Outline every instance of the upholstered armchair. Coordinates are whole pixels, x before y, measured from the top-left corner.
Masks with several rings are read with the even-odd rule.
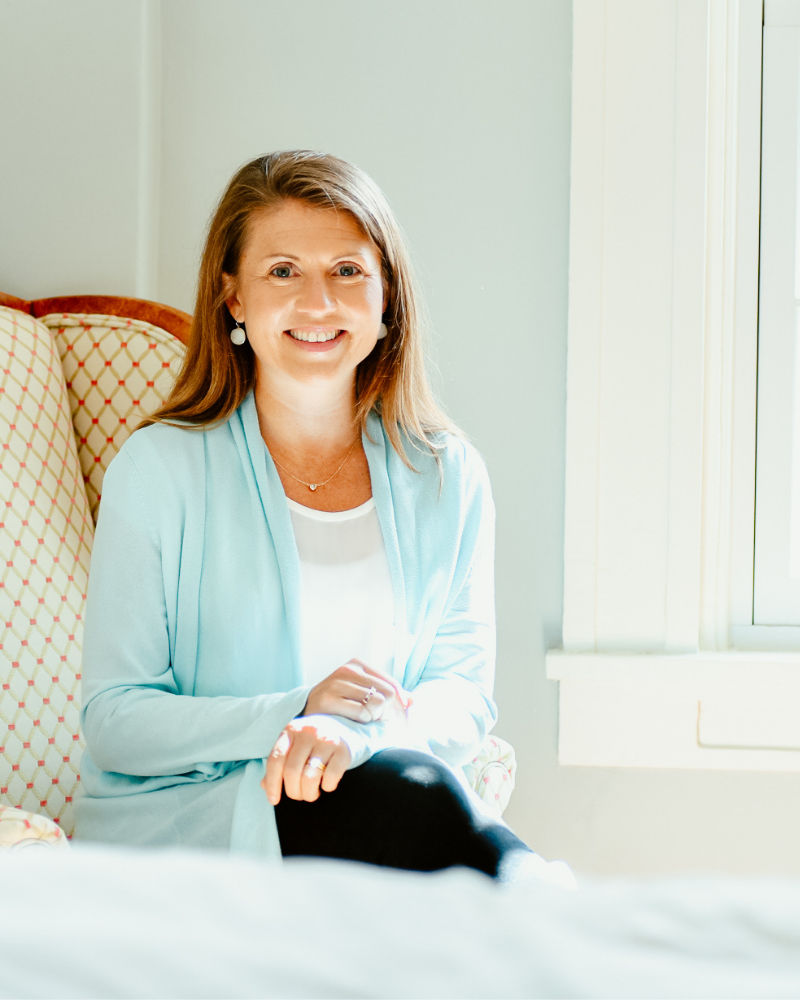
[[[143,417],[153,411],[166,394],[184,356],[191,318],[176,309],[140,300],[103,297],[70,297],[29,302],[0,294],[0,666],[0,847],[37,840],[64,841],[73,833],[72,802],[79,785],[82,742],[79,719],[82,626],[94,525],[101,500],[103,475],[112,458]],[[512,747],[492,736],[466,770],[471,784],[496,815],[501,815],[513,788],[515,765]]]

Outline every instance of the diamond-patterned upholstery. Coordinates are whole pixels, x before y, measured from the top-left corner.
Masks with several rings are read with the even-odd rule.
[[[93,528],[79,465],[68,400],[60,360],[47,327],[22,312],[0,307],[0,570],[0,754],[0,802],[47,814],[70,836],[73,827],[71,800],[78,783],[82,742],[79,732],[79,693],[82,623]]]
[[[56,313],[40,318],[53,334],[62,363],[78,447],[80,462],[92,515],[96,523],[103,475],[111,460],[141,419],[155,410],[167,395],[185,353],[183,344],[164,330],[145,322],[113,316]]]

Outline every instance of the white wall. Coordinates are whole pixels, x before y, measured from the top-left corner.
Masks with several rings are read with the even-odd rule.
[[[544,679],[544,648],[559,644],[561,623],[571,30],[571,0],[352,0],[347,5],[256,0],[37,0],[0,0],[0,132],[4,140],[0,171],[0,290],[31,297],[73,292],[144,294],[189,310],[204,226],[223,185],[240,162],[273,149],[299,147],[326,149],[360,164],[383,186],[404,225],[428,297],[442,399],[488,459],[498,510],[499,734],[514,742],[520,763],[518,787],[506,818],[545,856],[568,858],[580,871],[663,871],[688,868],[724,868],[743,871],[800,871],[793,825],[781,821],[781,805],[798,793],[792,776],[557,767],[557,688]]]
[[[138,0],[81,0],[74,2],[3,0],[0,4],[0,150],[0,290],[29,299],[68,293],[134,294],[136,285],[140,34],[140,5]]]

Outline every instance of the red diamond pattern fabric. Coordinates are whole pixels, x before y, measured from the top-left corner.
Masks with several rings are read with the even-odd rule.
[[[48,328],[26,314],[0,306],[0,803],[51,816],[70,837],[73,828],[72,801],[79,782],[79,766],[83,744],[79,728],[79,692],[83,617],[93,526],[80,469],[60,360]]]
[[[167,395],[185,354],[185,349],[179,340],[163,330],[144,322],[111,316],[72,314],[50,314],[40,319],[50,330],[58,347],[68,391],[80,462],[93,519],[96,521],[101,494],[103,475],[111,460],[142,418],[154,411]]]

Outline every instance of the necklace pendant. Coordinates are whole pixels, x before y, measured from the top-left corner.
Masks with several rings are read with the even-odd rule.
[[[317,487],[317,485],[315,484],[309,484],[309,488],[311,491],[315,491]]]

